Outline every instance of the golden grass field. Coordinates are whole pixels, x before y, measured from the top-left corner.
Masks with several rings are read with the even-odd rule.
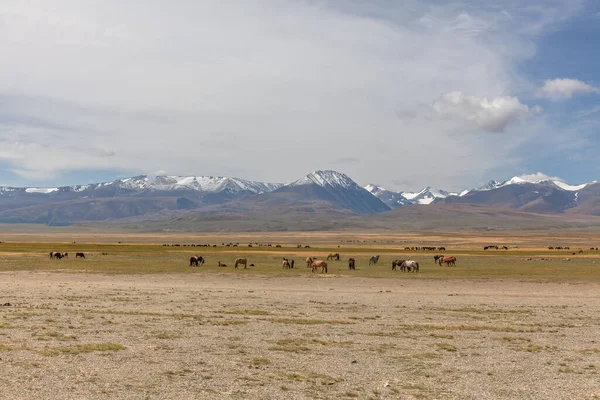
[[[0,358],[4,366],[0,386],[0,398],[23,399],[41,398],[206,399],[222,398],[257,399],[351,398],[464,399],[600,399],[600,252],[589,248],[600,247],[600,237],[588,234],[563,235],[538,233],[393,235],[338,233],[231,234],[211,235],[91,233],[57,229],[45,232],[17,232],[0,234],[0,278],[3,284],[0,305]],[[441,267],[433,263],[433,252],[403,250],[408,246],[446,246],[444,254],[458,257],[457,267]],[[338,251],[343,260],[329,262],[329,274],[312,274],[303,261],[308,256],[322,257]],[[420,273],[391,272],[392,259],[408,258],[420,261]],[[233,270],[234,258],[247,257],[253,268]],[[189,256],[198,254],[208,260],[202,267],[188,267]],[[49,260],[49,251],[69,252],[69,259]],[[281,269],[282,256],[297,261],[294,269]],[[509,246],[509,250],[482,251],[483,245]],[[367,266],[369,256],[380,254],[378,266]],[[357,259],[357,271],[348,271],[347,258]],[[248,247],[248,243],[271,243],[271,247]],[[216,243],[217,247],[192,247],[183,245]],[[548,250],[547,246],[570,246],[571,250]],[[75,252],[85,252],[86,259],[75,259]],[[238,247],[225,247],[221,243],[239,243]]]

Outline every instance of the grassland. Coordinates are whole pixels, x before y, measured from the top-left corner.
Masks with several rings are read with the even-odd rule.
[[[545,280],[549,281],[578,280],[600,281],[600,251],[590,250],[600,239],[574,236],[529,239],[530,243],[517,238],[468,236],[387,236],[367,235],[353,236],[326,234],[319,236],[268,236],[263,235],[182,237],[178,235],[163,237],[163,243],[153,242],[161,238],[154,236],[120,236],[120,244],[114,236],[106,237],[81,236],[74,242],[38,242],[36,236],[16,236],[21,242],[5,241],[0,246],[0,271],[61,271],[115,274],[197,273],[252,274],[271,276],[311,275],[304,261],[307,257],[325,259],[329,253],[341,253],[341,261],[329,261],[329,274],[362,277],[392,277],[400,279],[477,279],[492,278]],[[422,265],[419,274],[408,274],[390,271],[393,259],[415,259]],[[439,266],[433,262],[433,254],[455,255],[458,259],[456,267]],[[232,268],[236,257],[246,257],[253,266],[246,270]],[[424,246],[445,246],[447,251],[410,251],[404,247]],[[191,255],[201,255],[207,260],[203,266],[190,268],[188,260]],[[483,250],[483,243],[508,243],[509,250]],[[288,270],[280,268],[282,257],[295,260],[296,269]],[[52,251],[68,252],[70,257],[60,260],[51,260],[48,253]],[[541,243],[569,246],[571,250],[550,250]],[[368,259],[374,254],[381,255],[378,266],[368,266]],[[350,256],[356,259],[357,271],[348,271],[347,260]],[[75,259],[75,252],[85,252],[86,259]],[[192,244],[210,244],[212,247],[191,247]],[[230,243],[240,243],[237,247],[225,246]],[[254,243],[270,243],[270,247],[258,245]],[[226,268],[217,267],[219,262],[226,264]],[[310,248],[305,248],[306,243],[311,243]]]
[[[600,252],[589,250],[600,237],[581,235],[412,235],[338,234],[226,235],[124,235],[56,234],[7,234],[0,238],[0,358],[4,365],[0,388],[0,398],[23,399],[73,398],[99,399],[110,398],[186,399],[190,398],[291,399],[317,398],[498,399],[559,399],[600,398],[599,374],[600,364]],[[407,251],[404,246],[446,246],[445,254],[458,256],[457,267],[441,267],[433,263],[433,252]],[[308,256],[322,257],[338,251],[343,260],[330,262],[329,274],[312,274],[302,261]],[[391,259],[403,257],[420,260],[421,273],[391,271]],[[233,259],[244,255],[255,267],[233,270]],[[188,267],[188,258],[196,253],[205,257],[208,263],[200,267]],[[296,259],[296,269],[281,269],[281,257]],[[49,251],[69,252],[69,259],[49,260]],[[486,244],[508,245],[509,250],[482,251]],[[162,246],[166,244],[217,244],[217,247]],[[357,271],[347,270],[347,257],[357,258]],[[548,245],[570,245],[571,251],[547,250]],[[368,257],[380,254],[379,266],[367,266]],[[271,243],[270,247],[247,246],[248,242]],[[87,259],[75,259],[75,252],[84,252]],[[221,245],[239,241],[238,248]],[[224,269],[217,266],[217,260],[229,265]]]

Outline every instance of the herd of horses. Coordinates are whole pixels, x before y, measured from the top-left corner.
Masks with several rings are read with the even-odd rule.
[[[321,273],[328,273],[328,265],[327,261],[332,260],[340,260],[340,253],[329,253],[325,260],[320,260],[311,256],[306,258],[306,267],[311,268],[311,272],[316,272],[320,270]],[[398,269],[403,272],[419,272],[419,263],[415,260],[403,260],[397,259],[392,261],[392,270]],[[441,266],[445,263],[447,267],[456,266],[457,258],[454,256],[434,255],[434,262]],[[203,265],[205,260],[202,256],[192,256],[190,259],[190,266],[196,266]],[[282,268],[287,269],[293,269],[296,261],[284,257],[281,262]],[[244,265],[245,269],[247,266],[247,258],[237,258],[235,261],[235,268],[238,268],[238,265]],[[348,259],[348,270],[356,270],[356,259],[352,257]],[[369,265],[376,265],[379,260],[379,254],[369,258]],[[226,267],[227,265],[218,261],[218,267]],[[254,264],[250,264],[252,267]]]
[[[59,252],[50,252],[49,254],[49,258],[52,259],[57,259],[68,258],[68,254],[67,252],[63,253]],[[85,259],[85,254],[82,252],[77,252],[76,254],[76,258],[81,258]]]
[[[414,260],[403,260],[397,259],[392,261],[392,270],[398,269],[403,272],[419,272],[419,263]],[[309,256],[306,260],[306,267],[311,268],[311,272],[316,272],[320,269],[321,273],[328,273],[328,265],[326,261],[317,259]],[[434,255],[434,261],[440,265],[446,264],[448,267],[456,265],[457,260],[455,256]],[[189,266],[200,266],[205,264],[204,257],[195,255],[190,257],[189,262]],[[244,269],[250,266],[254,266],[254,264],[248,264],[247,258],[240,257],[235,259],[234,264],[235,269],[243,265]],[[57,259],[68,258],[68,253],[54,252],[49,252],[50,259]],[[287,258],[282,258],[282,267],[289,269],[294,268],[295,261]],[[356,270],[356,258],[348,258],[348,270]],[[340,253],[330,253],[326,258],[327,261],[332,260],[340,261]],[[368,265],[377,265],[380,255],[374,255],[369,258]],[[85,254],[82,252],[76,252],[76,258],[85,258]],[[218,267],[227,267],[227,265],[218,261]]]

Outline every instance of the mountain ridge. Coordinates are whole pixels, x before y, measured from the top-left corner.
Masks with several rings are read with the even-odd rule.
[[[321,215],[325,218],[345,218],[351,215],[385,215],[389,210],[412,206],[429,207],[438,204],[469,204],[517,210],[527,212],[553,214],[563,213],[589,215],[600,215],[600,184],[594,181],[579,185],[571,185],[559,179],[537,174],[511,178],[502,182],[492,181],[478,188],[453,193],[427,186],[423,190],[412,192],[395,192],[373,184],[360,186],[345,174],[331,170],[316,170],[288,183],[270,183],[227,177],[194,175],[190,176],[163,175],[150,179],[146,174],[107,182],[57,187],[0,187],[0,222],[39,223],[58,225],[99,221],[113,222],[130,218],[138,220],[164,218],[187,218],[194,213],[224,217],[229,214],[266,215],[266,211],[256,214],[253,210],[277,209],[281,218],[287,219],[285,209],[308,216]]]

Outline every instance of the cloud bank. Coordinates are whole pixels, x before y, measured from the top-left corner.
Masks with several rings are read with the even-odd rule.
[[[376,177],[383,185],[405,190],[394,182],[412,181],[459,189],[490,171],[511,167],[520,162],[513,152],[530,134],[536,108],[522,100],[522,92],[531,86],[516,66],[535,55],[535,37],[577,12],[580,2],[533,1],[525,8],[510,0],[489,8],[478,2],[407,1],[397,5],[389,2],[285,1],[203,2],[182,0],[176,4],[151,0],[140,6],[130,2],[101,2],[93,4],[71,0],[56,0],[51,8],[41,1],[7,1],[0,3],[0,178],[18,184],[60,184],[73,171],[109,171],[120,176],[161,171],[182,175],[226,175],[269,181],[290,181],[314,169],[337,165],[362,184]],[[398,110],[412,110],[419,104],[431,104],[435,118],[398,119]],[[424,154],[452,154],[453,163],[439,157],[424,158]],[[477,135],[479,131],[502,132],[506,135]]]

